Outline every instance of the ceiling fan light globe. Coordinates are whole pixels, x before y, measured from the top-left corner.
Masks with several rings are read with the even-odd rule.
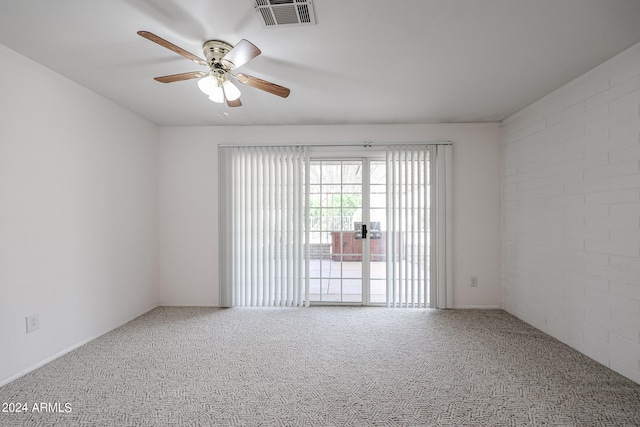
[[[208,76],[203,78],[198,81],[198,86],[201,91],[205,94],[207,95],[211,95],[218,87],[217,80],[211,76]]]
[[[224,103],[224,93],[221,87],[216,86],[214,90],[212,92],[209,97],[210,100],[217,103]]]
[[[224,93],[226,97],[229,101],[234,101],[240,98],[241,94],[240,90],[230,81],[229,80],[225,80],[223,84],[224,89]]]

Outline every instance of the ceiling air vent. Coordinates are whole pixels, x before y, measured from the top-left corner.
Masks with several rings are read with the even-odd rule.
[[[263,26],[268,28],[281,26],[285,25],[289,26],[296,25],[315,25],[316,23],[312,0],[252,0],[252,3],[258,15],[260,21]]]

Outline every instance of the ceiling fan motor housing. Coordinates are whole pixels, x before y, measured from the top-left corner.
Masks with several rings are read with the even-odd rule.
[[[228,67],[221,61],[224,56],[233,48],[233,46],[223,41],[217,40],[210,40],[205,42],[203,46],[204,55],[209,65],[213,71],[220,70],[227,71]]]

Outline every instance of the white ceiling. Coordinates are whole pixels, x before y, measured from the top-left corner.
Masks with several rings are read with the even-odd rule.
[[[640,0],[314,0],[318,23],[314,26],[262,28],[249,0],[0,0],[0,43],[32,59],[160,125],[229,125],[490,122],[501,120],[640,41]],[[291,88],[291,94],[287,100],[241,84],[243,107],[232,109],[211,102],[198,89],[196,80],[164,84],[154,81],[152,77],[204,69],[198,65],[135,34],[139,30],[148,30],[201,57],[203,41],[217,38],[233,44],[244,38],[258,46],[263,54],[237,70]],[[226,110],[230,116],[221,119],[216,116]]]

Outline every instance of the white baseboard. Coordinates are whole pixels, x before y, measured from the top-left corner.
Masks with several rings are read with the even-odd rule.
[[[1,387],[43,366],[64,355],[94,340],[99,337],[108,333],[118,328],[140,316],[158,307],[157,305],[107,330],[94,335],[66,348],[59,352],[19,372],[1,380],[0,381],[0,387]]]
[[[199,307],[220,308],[224,308],[218,305],[204,304],[180,304],[166,303],[162,303],[157,307]]]
[[[499,305],[454,305],[453,309],[499,309],[503,310],[503,307]]]

